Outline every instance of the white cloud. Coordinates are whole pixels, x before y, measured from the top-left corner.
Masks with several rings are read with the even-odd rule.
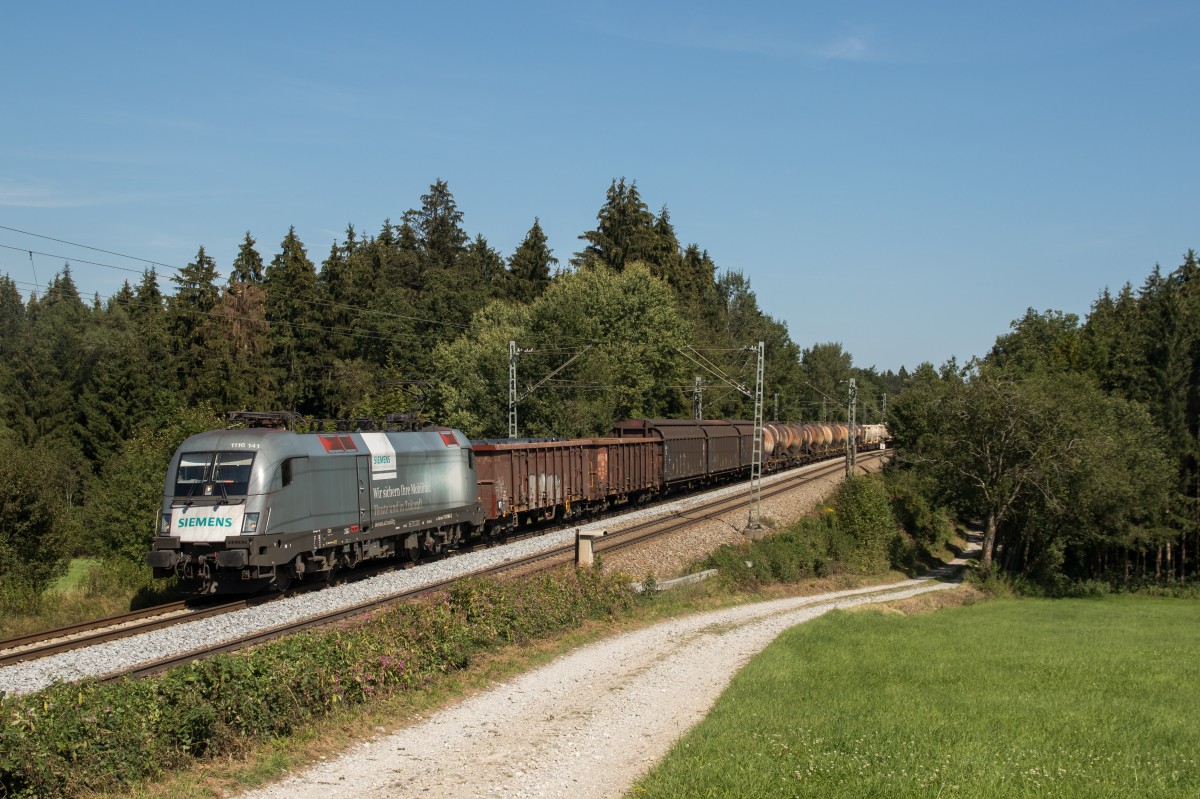
[[[863,36],[851,35],[838,38],[816,49],[814,53],[817,57],[827,60],[850,61],[858,62],[875,60],[875,54]]]
[[[39,183],[22,185],[17,183],[0,181],[0,206],[9,207],[44,208],[58,208],[77,207],[98,204],[89,199],[64,193],[53,187]]]
[[[722,19],[703,18],[682,22],[674,20],[653,20],[632,24],[628,20],[590,19],[587,24],[611,35],[631,40],[692,49],[733,52],[773,58],[819,61],[876,62],[885,60],[884,55],[874,44],[868,32],[846,24],[838,26],[851,32],[834,36],[827,25],[807,19],[784,16],[771,24],[758,19],[748,20],[742,17]]]

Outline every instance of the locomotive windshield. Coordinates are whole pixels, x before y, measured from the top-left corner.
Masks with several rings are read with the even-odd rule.
[[[175,483],[175,496],[182,498],[218,497],[227,499],[234,496],[243,497],[247,494],[254,454],[244,452],[206,452],[202,453],[185,453],[181,455]]]

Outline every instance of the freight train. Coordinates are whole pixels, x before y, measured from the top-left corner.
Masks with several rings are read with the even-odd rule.
[[[684,491],[748,475],[752,462],[754,426],[750,421],[623,420],[606,439],[507,439],[470,442],[460,431],[436,427],[417,432],[296,432],[271,426],[209,431],[188,438],[173,456],[166,477],[158,527],[147,560],[157,578],[178,575],[185,590],[194,593],[239,593],[286,588],[295,580],[332,580],[337,572],[368,560],[403,554],[414,561],[453,549],[470,540],[492,539],[538,521],[573,519],[671,492]],[[764,473],[845,453],[850,429],[844,424],[765,424],[762,445]],[[857,448],[886,447],[887,431],[882,424],[855,426]]]

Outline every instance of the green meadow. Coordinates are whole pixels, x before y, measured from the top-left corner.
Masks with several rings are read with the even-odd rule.
[[[738,675],[706,719],[677,743],[663,763],[634,786],[635,797],[1007,797],[1200,797],[1200,603],[1191,600],[1109,597],[1090,600],[1001,600],[913,616],[877,611],[837,612],[787,631]]]

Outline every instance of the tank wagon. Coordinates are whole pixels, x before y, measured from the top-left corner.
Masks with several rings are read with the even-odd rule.
[[[672,492],[681,492],[748,475],[753,461],[754,425],[748,421],[622,420],[605,439],[506,439],[469,442],[460,431],[439,427],[419,432],[293,432],[268,427],[211,431],[188,438],[174,455],[166,476],[157,533],[146,559],[157,577],[179,575],[186,589],[198,593],[250,592],[266,588],[285,589],[294,579],[332,579],[337,571],[370,559],[406,554],[411,560],[452,549],[472,538],[491,538],[537,522],[572,519]],[[845,453],[847,426],[770,424],[763,427],[763,469],[768,472]],[[880,446],[887,431],[880,425],[856,428],[856,440],[862,448]]]

